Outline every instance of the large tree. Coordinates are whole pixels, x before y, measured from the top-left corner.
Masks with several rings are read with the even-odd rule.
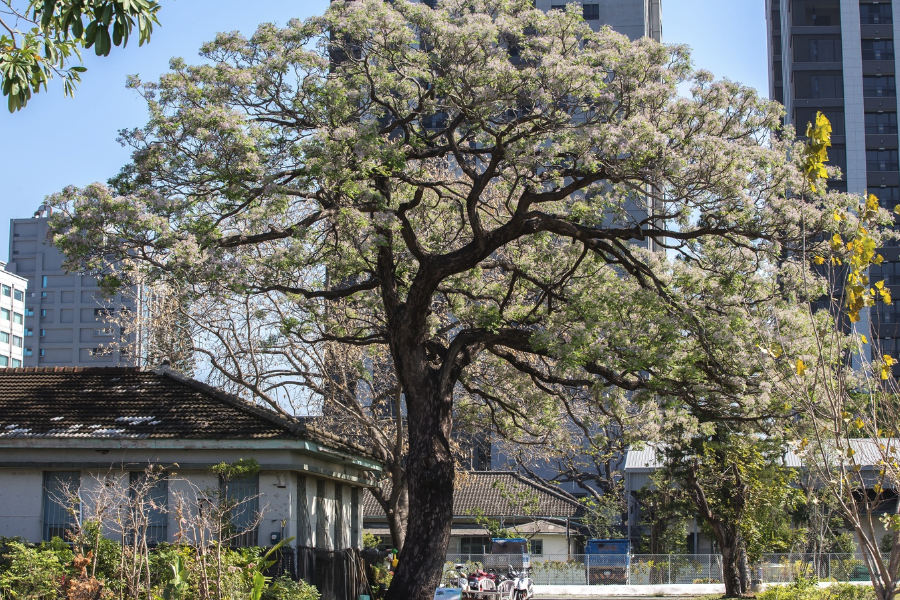
[[[282,332],[310,344],[381,347],[388,351],[407,407],[409,512],[407,539],[388,598],[430,599],[440,576],[452,515],[454,466],[450,440],[456,390],[478,398],[494,414],[526,428],[541,423],[542,409],[555,406],[551,389],[617,387],[649,400],[660,394],[700,408],[712,402],[737,414],[771,401],[758,371],[769,358],[756,348],[761,304],[777,298],[778,260],[802,238],[800,225],[820,230],[837,199],[787,199],[786,188],[798,184],[799,172],[789,160],[791,132],[773,140],[782,109],[749,89],[693,70],[686,49],[591,30],[573,9],[542,13],[529,1],[444,0],[435,9],[403,1],[334,2],[324,16],[281,28],[263,24],[251,39],[224,33],[202,48],[206,63],[194,67],[177,60],[158,83],[134,82],[150,105],[150,123],[124,135],[134,148],[135,189],[124,197],[99,184],[57,195],[56,243],[84,268],[98,269],[111,257],[126,257],[150,279],[205,285],[205,294],[280,294],[303,309],[303,318],[284,322]],[[683,261],[644,251],[635,240],[667,249]]]

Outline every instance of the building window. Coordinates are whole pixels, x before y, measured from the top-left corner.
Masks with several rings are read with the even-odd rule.
[[[795,111],[795,123],[798,134],[802,136],[805,133],[807,125],[815,121],[816,113],[821,112],[828,118],[832,125],[832,134],[835,136],[841,136],[845,135],[844,111],[841,109],[825,109],[820,111],[814,108],[797,108]]]
[[[46,335],[46,330],[44,329],[40,329],[40,337],[45,337]]]
[[[20,302],[24,302],[24,292],[19,290],[15,290],[14,293],[14,297],[15,301]]]
[[[112,352],[111,348],[105,347],[107,348],[99,347],[97,348],[93,348],[89,350],[89,355],[92,357],[98,357],[111,356]]]
[[[8,367],[9,365],[9,357],[1,355],[0,356],[0,367]]]
[[[299,476],[297,490],[297,527],[296,538],[298,547],[308,547],[312,546],[312,534],[309,515],[309,509],[307,495],[307,478],[304,476]]]
[[[863,80],[864,88],[864,97],[896,97],[895,76],[864,76]]]
[[[490,553],[492,544],[491,544],[491,537],[460,537],[460,554],[483,554]]]
[[[823,35],[812,36],[802,35],[793,36],[794,56],[796,62],[842,62],[842,45],[840,35],[827,36]]]
[[[31,328],[25,328],[24,331],[24,335],[25,337],[29,337],[33,336],[33,329]]]
[[[48,277],[46,276],[42,276],[42,287],[44,288],[48,287]]]
[[[19,336],[14,335],[12,338],[13,342],[13,346],[22,348],[23,344],[23,338]]]
[[[898,150],[866,150],[867,167],[867,171],[900,171],[900,158],[898,158]]]
[[[894,49],[893,40],[886,40],[862,39],[862,60],[886,60],[890,61],[894,60]]]
[[[104,317],[112,315],[115,309],[107,308],[95,308],[94,313],[95,317]]]
[[[344,548],[344,538],[343,534],[344,528],[344,518],[343,485],[335,483],[335,496],[334,511],[335,517],[333,523],[333,532],[332,536],[334,540],[334,550],[340,550]]]
[[[900,202],[900,187],[885,187],[872,189],[868,190],[875,195],[879,200],[880,205],[888,210],[893,211],[894,207]]]
[[[111,327],[107,327],[95,329],[95,337],[106,337],[113,336],[114,332],[113,327],[109,326]]]
[[[11,295],[12,290],[10,286],[8,285],[1,285],[0,289],[2,289],[2,295],[6,297],[10,297]]]
[[[599,4],[586,4],[582,6],[583,12],[583,18],[586,20],[599,20],[600,17],[599,12]]]
[[[794,79],[796,98],[803,99],[843,98],[843,83],[842,74],[838,72],[806,72],[800,71],[795,73]]]
[[[41,311],[40,316],[43,318],[47,316],[47,310],[45,309],[41,309]]]
[[[167,525],[168,519],[167,508],[168,490],[167,479],[163,477],[152,476],[152,481],[148,482],[146,473],[140,472],[131,472],[129,493],[132,501],[139,505],[141,510],[134,512],[146,520],[146,541],[151,544],[156,544],[167,541]]]
[[[45,349],[39,349],[39,355],[40,357],[44,357],[45,355]]]
[[[0,343],[9,343],[10,339],[10,334],[6,332],[0,332]]]
[[[10,320],[10,309],[0,308],[0,319],[8,321]]]
[[[884,112],[882,113],[865,113],[865,133],[873,135],[892,134],[898,134],[897,112]]]
[[[14,312],[13,315],[13,322],[17,324],[23,324],[24,318],[22,313]]]
[[[860,4],[860,16],[861,24],[892,24],[892,17],[891,2],[883,3],[875,4]]]
[[[76,515],[81,509],[78,495],[80,486],[80,471],[56,471],[43,473],[43,541],[49,541],[56,536],[68,542],[69,535],[73,530],[76,524]]]
[[[25,315],[26,317],[30,317],[34,316],[34,312],[33,309],[29,308],[25,308]]]
[[[42,291],[41,294],[41,298],[48,298],[48,293],[46,291]]]
[[[530,549],[530,553],[534,555],[543,555],[543,539],[531,539],[529,542]]]
[[[840,25],[840,11],[839,0],[794,0],[791,7],[792,17],[792,24],[795,26],[820,26],[827,27]]]
[[[355,487],[351,487],[351,539],[350,546],[352,547],[361,548],[361,541],[360,522],[359,515],[360,511],[359,488]]]
[[[558,10],[563,11],[567,8],[565,4],[554,4],[552,5],[551,6],[551,10]]]
[[[229,543],[233,546],[240,547],[253,547],[258,545],[259,491],[259,480],[258,475],[235,478],[227,481],[222,481],[220,485],[224,499],[232,507],[229,512],[228,519],[237,536]]]
[[[31,348],[25,348],[24,351],[24,356],[32,356],[33,354],[33,349]]]
[[[11,361],[11,365],[13,368],[20,367],[22,366],[22,362],[21,360],[16,358],[12,358]]]
[[[316,493],[316,535],[315,546],[321,548],[331,548],[331,543],[328,537],[329,533],[328,518],[328,514],[326,508],[326,489],[324,480],[318,479]]]

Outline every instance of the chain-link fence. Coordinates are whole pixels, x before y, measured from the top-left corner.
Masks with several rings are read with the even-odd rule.
[[[723,583],[722,557],[717,554],[707,554],[563,555],[531,555],[531,573],[535,584],[548,585],[588,585],[617,584],[640,585]],[[751,578],[762,583],[789,583],[799,577],[815,577],[823,581],[869,581],[869,573],[861,556],[849,554],[764,554],[751,568]],[[456,576],[455,564],[462,565],[460,571],[467,574],[482,570],[501,575],[506,573],[509,567],[518,570],[522,563],[522,555],[452,554],[446,556],[444,582]],[[601,562],[596,557],[605,557]]]

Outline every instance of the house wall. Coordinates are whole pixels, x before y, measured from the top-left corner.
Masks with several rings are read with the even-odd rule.
[[[362,548],[362,486],[349,481],[324,478],[314,469],[358,478],[361,474],[358,470],[312,457],[282,451],[273,453],[261,453],[257,458],[261,464],[293,461],[293,469],[313,468],[313,472],[284,469],[262,469],[259,475],[259,507],[262,515],[258,530],[259,545],[271,545],[273,533],[280,539],[298,536],[291,545],[309,545],[325,549]],[[49,460],[47,451],[12,448],[3,450],[3,465],[21,461],[48,465],[47,470],[78,470],[81,474],[81,494],[83,515],[95,514],[98,506],[118,489],[120,499],[129,485],[129,471],[139,472],[148,464],[186,464],[184,452],[151,450],[127,451],[127,461],[121,456],[110,466],[77,468],[78,461],[97,461],[97,451],[88,449],[52,452],[54,460]],[[43,533],[43,467],[13,468],[0,466],[0,536],[18,536],[30,541],[41,541]],[[196,522],[196,511],[204,489],[218,489],[220,479],[206,468],[173,468],[168,481],[168,511],[167,534],[169,541],[176,541],[181,516],[188,522]],[[241,457],[224,452],[205,457],[203,452],[190,454],[191,461],[213,464],[224,459],[229,462]],[[298,535],[303,524],[308,524],[312,535],[311,539]],[[122,533],[108,529],[105,534],[118,540]],[[187,535],[186,542],[198,537],[195,532]],[[337,519],[337,506],[341,506],[341,519]],[[182,514],[176,514],[178,505],[184,509]],[[354,487],[358,489],[354,506]],[[336,500],[340,489],[340,501]]]

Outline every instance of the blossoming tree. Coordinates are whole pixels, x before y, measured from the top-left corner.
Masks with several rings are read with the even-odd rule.
[[[759,351],[760,337],[775,310],[790,315],[798,300],[780,292],[799,264],[780,260],[803,241],[803,230],[821,230],[840,200],[787,198],[786,190],[800,184],[802,172],[790,162],[791,136],[773,139],[782,109],[748,89],[692,69],[686,48],[628,39],[609,31],[593,32],[572,9],[543,13],[529,1],[443,0],[433,10],[424,4],[362,0],[332,3],[326,15],[282,28],[263,24],[251,38],[225,33],[203,47],[204,64],[190,66],[177,59],[158,83],[132,82],[148,101],[150,121],[123,136],[134,148],[129,193],[117,194],[100,183],[55,196],[57,244],[82,268],[98,269],[111,257],[120,257],[150,280],[195,285],[207,297],[277,293],[300,310],[277,329],[298,342],[387,349],[408,411],[408,533],[388,598],[431,599],[449,541],[454,474],[450,439],[457,396],[503,426],[543,427],[559,416],[555,393],[563,388],[628,390],[632,399],[677,398],[679,406],[740,417],[769,411],[773,402],[764,373],[774,358]],[[693,419],[672,409],[665,419]]]

